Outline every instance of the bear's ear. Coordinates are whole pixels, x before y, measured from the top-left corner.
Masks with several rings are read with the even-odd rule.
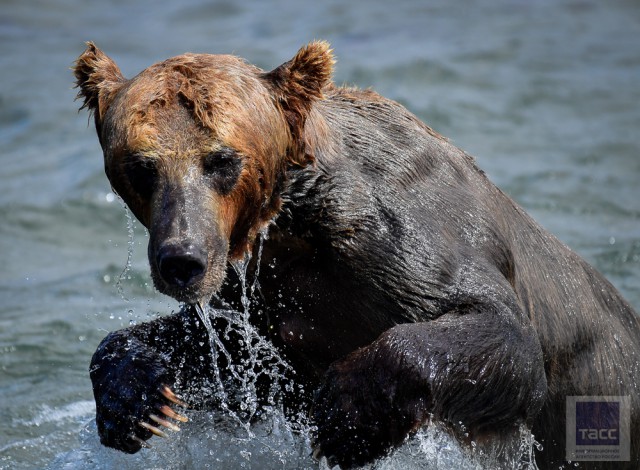
[[[80,109],[88,108],[91,112],[95,112],[96,120],[102,120],[105,112],[116,93],[126,81],[120,70],[113,60],[106,55],[91,42],[87,42],[87,49],[82,53],[76,61],[73,70],[76,80],[76,87],[80,89],[76,99],[83,98],[83,104]]]
[[[334,64],[335,63],[329,43],[322,41],[314,41],[299,50],[294,58],[262,76],[273,91],[289,125],[293,137],[300,149],[303,144],[303,131],[305,121],[315,101],[323,98],[323,88],[330,83]]]

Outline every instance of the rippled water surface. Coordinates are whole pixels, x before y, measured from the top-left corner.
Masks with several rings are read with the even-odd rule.
[[[87,368],[91,355],[106,332],[177,308],[176,303],[153,292],[146,264],[146,235],[139,225],[129,223],[121,203],[110,194],[95,133],[85,112],[78,114],[69,67],[84,48],[83,41],[92,40],[115,59],[128,77],[151,63],[182,52],[235,53],[266,69],[289,59],[302,44],[318,37],[331,41],[338,59],[335,81],[370,87],[399,101],[476,158],[491,178],[539,221],[606,274],[636,308],[640,310],[640,105],[640,4],[636,1],[524,1],[492,0],[480,2],[408,1],[240,2],[185,0],[179,2],[47,0],[4,0],[0,8],[0,370],[0,468],[204,468],[204,462],[216,468],[216,454],[234,451],[227,437],[200,449],[197,438],[138,461],[100,447],[95,436],[94,408]],[[259,456],[252,461],[241,454],[236,466],[278,468],[280,460]],[[192,434],[217,432],[205,415],[192,429]],[[289,446],[284,435],[278,445]]]

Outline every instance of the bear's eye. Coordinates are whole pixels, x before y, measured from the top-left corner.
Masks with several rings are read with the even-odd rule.
[[[203,172],[213,188],[224,195],[229,193],[233,188],[237,182],[242,169],[242,160],[235,150],[227,147],[224,147],[219,150],[207,154],[203,159]]]
[[[157,169],[155,163],[152,159],[139,156],[133,156],[127,160],[124,166],[125,172],[132,188],[136,193],[144,199],[149,199],[155,189],[157,177]]]

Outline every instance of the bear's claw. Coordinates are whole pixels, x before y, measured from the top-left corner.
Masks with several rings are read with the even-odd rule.
[[[132,434],[128,436],[130,440],[131,440],[137,443],[140,447],[149,449],[153,447],[152,446],[144,440],[133,434]]]
[[[158,408],[159,411],[168,417],[177,421],[184,423],[188,422],[188,418],[184,416],[177,413],[167,405],[163,405]]]
[[[160,393],[168,400],[173,403],[184,408],[188,407],[186,403],[185,403],[181,400],[175,394],[168,386],[164,385],[160,388]]]
[[[172,431],[176,432],[180,431],[180,427],[174,424],[169,421],[165,420],[154,414],[149,414],[149,418],[158,424],[167,428]]]
[[[140,426],[148,430],[153,434],[159,437],[167,438],[169,436],[168,435],[156,427],[149,424],[145,422],[142,421],[138,423],[139,425]]]
[[[149,419],[157,424],[174,432],[180,432],[180,427],[164,418],[156,414],[150,413],[148,416]],[[184,408],[188,405],[181,400],[180,400],[176,394],[166,385],[162,385],[159,391],[161,395],[171,402]],[[156,407],[158,411],[168,418],[183,422],[188,422],[188,418],[175,412],[169,405],[161,405]],[[168,436],[165,432],[158,427],[144,421],[140,421],[138,425],[149,431],[153,434],[160,437],[167,438]]]

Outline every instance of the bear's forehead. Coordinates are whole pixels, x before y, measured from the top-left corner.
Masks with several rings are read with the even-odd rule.
[[[107,120],[122,137],[121,142],[125,142],[128,149],[160,149],[178,153],[200,151],[203,147],[220,144],[244,147],[253,147],[260,145],[261,137],[271,129],[282,128],[282,116],[276,112],[271,96],[259,78],[261,70],[233,56],[184,54],[150,66],[131,80],[118,96]],[[246,148],[252,152],[259,152],[264,149]]]
[[[150,66],[132,80],[128,89],[131,100],[136,102],[138,106],[159,107],[179,105],[203,107],[214,106],[227,108],[235,102],[240,102],[265,92],[258,78],[260,70],[233,56],[200,54],[184,54]]]

